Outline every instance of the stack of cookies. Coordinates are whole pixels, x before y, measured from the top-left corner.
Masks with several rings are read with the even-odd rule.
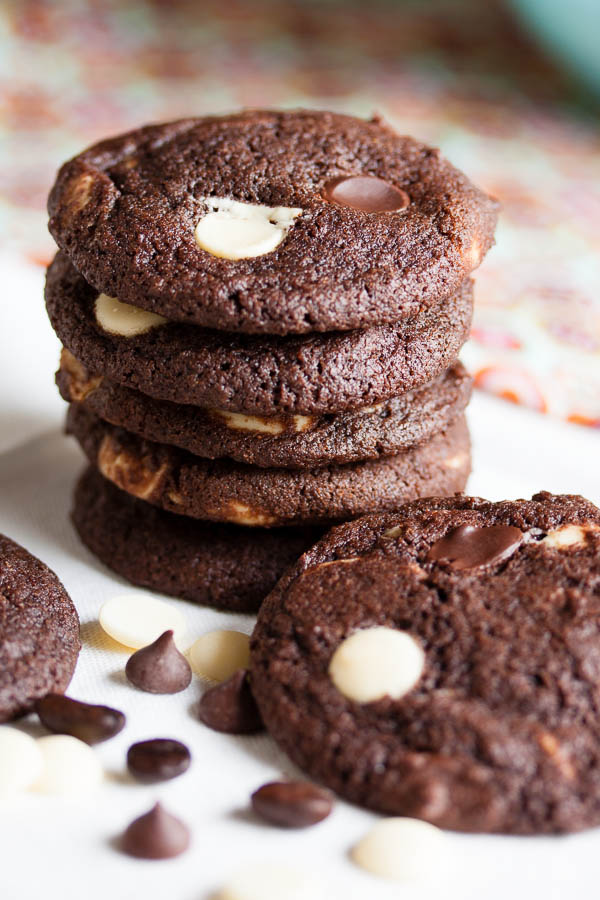
[[[61,249],[47,273],[46,302],[51,322],[64,346],[57,382],[69,406],[68,425],[92,464],[76,488],[74,522],[83,541],[103,561],[133,583],[224,608],[254,610],[282,572],[331,523],[391,509],[417,497],[449,495],[464,488],[470,470],[469,438],[463,415],[472,384],[456,357],[469,332],[472,313],[472,272],[492,243],[497,206],[434,150],[393,132],[385,123],[314,111],[254,112],[152,126],[97,144],[63,166],[50,196],[50,229]]]

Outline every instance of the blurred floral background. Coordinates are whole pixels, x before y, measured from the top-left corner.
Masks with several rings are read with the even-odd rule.
[[[316,106],[367,116],[378,111],[401,130],[436,145],[474,180],[501,200],[503,210],[495,247],[479,271],[473,339],[463,353],[479,388],[577,423],[600,428],[600,133],[597,102],[579,82],[534,43],[511,4],[493,0],[256,0],[125,0],[4,0],[0,9],[0,252],[25,267],[45,266],[55,250],[46,229],[45,199],[58,165],[92,141],[146,122],[252,106]]]

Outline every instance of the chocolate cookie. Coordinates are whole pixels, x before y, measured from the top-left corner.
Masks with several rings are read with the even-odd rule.
[[[77,660],[80,648],[78,615],[70,598],[57,577],[46,565],[8,537],[0,535],[0,722],[11,720],[30,711],[38,699],[51,692],[63,692],[70,682]]]
[[[433,494],[451,494],[464,488],[470,468],[469,439],[464,417],[425,445],[395,456],[342,466],[329,466],[311,470],[261,469],[226,460],[205,460],[174,447],[148,441],[103,421],[79,405],[73,404],[68,411],[67,430],[77,438],[89,460],[105,477],[130,494],[167,510],[195,518],[253,526],[266,526],[318,523],[353,517],[369,512],[392,508],[404,501]]]
[[[443,303],[397,325],[376,327],[365,331],[290,337],[229,335],[183,324],[150,322],[146,331],[134,333],[148,324],[144,312],[137,318],[130,308],[118,310],[118,325],[106,321],[113,308],[106,310],[97,292],[79,275],[64,255],[59,254],[49,268],[46,286],[46,301],[50,320],[61,341],[89,371],[159,399],[256,415],[300,414],[309,415],[344,411],[383,401],[436,378],[453,362],[469,333],[472,314],[472,282],[466,281],[457,293]],[[108,332],[98,322],[125,330],[130,336]]]
[[[241,612],[254,612],[281,575],[323,532],[315,528],[255,529],[199,522],[158,509],[121,491],[90,467],[82,476],[76,488],[72,518],[81,540],[103,563],[133,584],[213,607]]]
[[[349,413],[317,417],[306,416],[258,417],[155,400],[140,392],[119,385],[101,376],[92,376],[67,350],[63,350],[57,380],[61,394],[67,402],[78,402],[101,418],[149,440],[173,445],[208,459],[225,457],[261,467],[310,468],[331,464],[340,464],[395,454],[425,442],[454,422],[464,411],[471,393],[472,380],[460,363],[455,363],[442,377],[427,385],[372,407]]]
[[[600,824],[600,510],[584,498],[537,493],[532,500],[496,503],[469,497],[421,500],[384,515],[369,516],[333,529],[285,575],[261,607],[251,646],[251,685],[263,718],[273,737],[300,767],[348,799],[387,814],[418,817],[447,828],[470,831],[536,833],[571,831]]]
[[[102,292],[175,320],[230,331],[281,334],[350,329],[394,322],[454,294],[491,245],[498,205],[432,149],[395,133],[378,118],[367,121],[324,111],[254,111],[233,115],[187,120],[147,127],[98,143],[62,166],[49,198],[50,231],[84,276]]]

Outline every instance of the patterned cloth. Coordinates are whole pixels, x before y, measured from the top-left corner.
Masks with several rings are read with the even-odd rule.
[[[495,246],[479,271],[473,339],[463,353],[479,387],[535,409],[600,428],[600,134],[584,104],[566,78],[533,48],[499,4],[477,0],[431,0],[424,2],[305,0],[186,0],[45,0],[4,0],[0,33],[0,224],[2,246],[26,265],[45,265],[54,249],[45,227],[45,198],[59,163],[95,139],[151,121],[254,105],[321,106],[366,116],[378,110],[398,128],[437,145],[476,182],[499,198],[504,207]]]

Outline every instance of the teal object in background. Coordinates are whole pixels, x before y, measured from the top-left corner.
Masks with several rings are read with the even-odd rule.
[[[593,90],[600,96],[600,0],[509,0],[509,4],[514,10],[524,24],[553,56],[561,61]]]

